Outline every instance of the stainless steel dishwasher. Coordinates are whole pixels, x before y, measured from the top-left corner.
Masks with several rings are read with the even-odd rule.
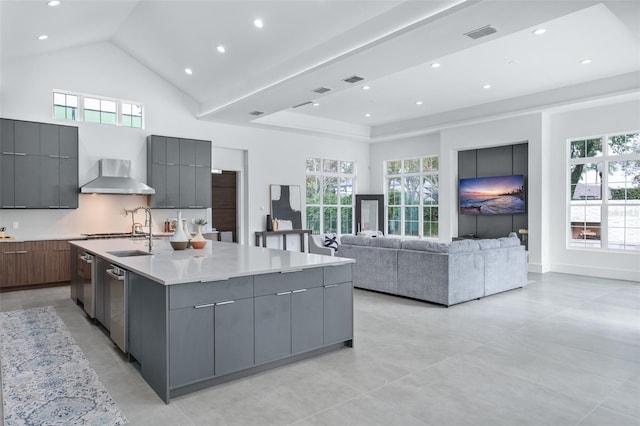
[[[81,286],[80,291],[82,292],[82,296],[81,300],[83,304],[83,308],[90,318],[95,318],[95,298],[96,270],[94,262],[95,260],[94,256],[88,253],[85,253],[79,257],[79,261],[77,265],[78,271],[78,275],[81,281],[80,286]]]
[[[106,270],[106,280],[105,285],[109,288],[110,298],[109,311],[110,323],[109,331],[111,338],[124,353],[128,353],[128,334],[127,329],[128,325],[127,314],[127,301],[128,271],[111,264],[111,268]]]

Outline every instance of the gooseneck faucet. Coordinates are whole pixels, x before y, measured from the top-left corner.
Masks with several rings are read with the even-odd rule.
[[[152,220],[151,209],[148,207],[140,206],[130,210],[125,209],[125,214],[131,213],[132,217],[132,235],[135,236],[135,221],[134,214],[139,210],[145,210],[145,226],[149,226],[149,233],[148,235],[149,239],[148,243],[149,251],[150,253],[152,250],[153,241],[152,230]]]

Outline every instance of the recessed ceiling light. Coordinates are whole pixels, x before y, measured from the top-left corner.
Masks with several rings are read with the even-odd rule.
[[[532,33],[535,35],[541,35],[545,33],[546,31],[546,29],[542,28],[537,28],[539,29],[535,29]]]
[[[317,106],[321,105],[319,103],[315,102],[311,105],[318,107]]]
[[[442,65],[439,63],[432,63],[431,66],[433,68],[438,68]]]
[[[507,63],[510,65],[514,65],[519,64],[519,61],[517,60],[511,60]]]
[[[370,86],[366,85],[361,88],[364,90],[369,90],[370,88]]]
[[[184,70],[186,74],[191,75],[193,74],[193,72],[191,68],[185,68],[185,70]]]
[[[422,101],[418,101],[417,100],[416,105],[421,105],[424,103]]]
[[[262,19],[258,18],[254,20],[254,26],[257,28],[263,28],[263,24],[264,26]]]
[[[366,113],[365,116],[366,117],[371,117],[371,114],[370,113]]]
[[[57,0],[52,0],[52,1],[47,2],[48,6],[54,7],[60,5],[61,1]]]
[[[491,87],[491,85],[487,84],[486,84],[481,87],[484,89],[490,89]]]
[[[48,39],[48,35],[43,35],[45,34],[38,36],[38,40],[44,40]]]
[[[588,64],[592,63],[592,60],[587,58],[585,59],[583,59],[579,62],[582,64]]]
[[[217,47],[217,51],[220,53],[224,53],[226,52],[226,48],[222,45],[218,45]]]

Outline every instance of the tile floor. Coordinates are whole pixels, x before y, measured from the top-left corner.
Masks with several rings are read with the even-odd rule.
[[[528,287],[447,308],[422,302],[360,290],[355,292],[355,348],[347,348],[274,370],[173,399],[168,406],[162,402],[118,352],[105,335],[68,299],[69,287],[0,294],[0,311],[53,304],[116,402],[134,425],[364,425],[640,425],[640,283],[551,273],[529,275],[532,282]]]

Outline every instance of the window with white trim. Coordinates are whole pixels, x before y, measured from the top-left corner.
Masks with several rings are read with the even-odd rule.
[[[438,222],[439,210],[438,199],[439,177],[439,163],[438,156],[427,156],[423,157],[400,160],[390,160],[385,162],[385,193],[386,223],[387,235],[410,236],[432,238],[438,238]]]
[[[355,165],[354,161],[348,161],[314,158],[306,158],[306,219],[307,229],[311,229],[315,233],[353,234],[353,216],[355,201],[354,193],[356,180],[355,175]]]
[[[568,248],[589,248],[619,250],[640,250],[640,132],[606,135],[568,141],[569,219]]]
[[[99,97],[91,95],[53,91],[53,113],[54,119],[65,120],[80,121],[136,128],[144,128],[143,114],[144,108],[141,103]]]

